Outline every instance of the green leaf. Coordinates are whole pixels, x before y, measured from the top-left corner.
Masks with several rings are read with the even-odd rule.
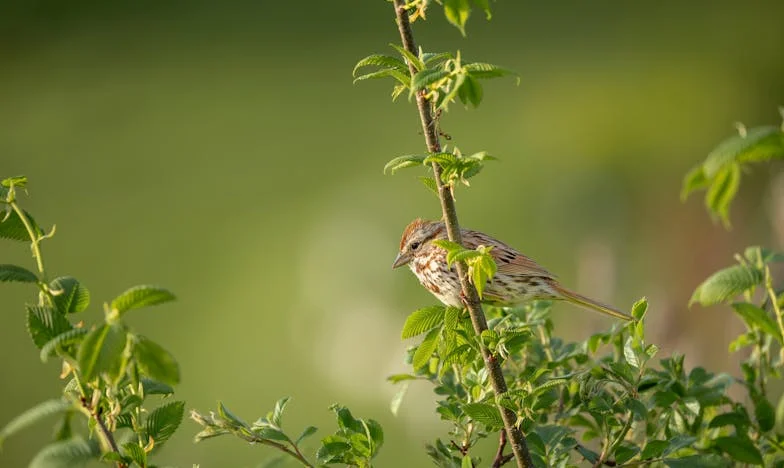
[[[161,406],[157,408],[147,417],[146,424],[146,433],[155,440],[156,447],[169,439],[174,433],[179,426],[183,418],[185,401],[174,401]]]
[[[465,64],[464,68],[472,78],[481,79],[495,78],[512,75],[518,75],[514,71],[488,63],[476,62]]]
[[[175,296],[169,291],[159,287],[148,285],[141,285],[130,288],[112,301],[111,308],[119,313],[123,313],[129,310],[160,304],[175,300]]]
[[[702,165],[698,165],[689,171],[684,178],[683,184],[680,195],[681,201],[685,201],[688,197],[690,193],[696,190],[705,188],[710,185],[710,181],[706,176]]]
[[[313,426],[307,426],[298,437],[295,441],[295,445],[297,445],[303,440],[308,437],[309,437],[317,432],[317,427]]]
[[[729,468],[731,465],[723,458],[715,454],[700,454],[698,455],[691,455],[679,458],[670,458],[664,459],[664,464],[670,468]]]
[[[69,276],[55,278],[49,286],[54,298],[54,306],[63,314],[82,312],[87,308],[90,302],[90,293],[79,281],[74,278]]]
[[[754,162],[765,161],[775,158],[784,158],[784,146],[782,142],[782,131],[776,126],[763,126],[747,130],[724,140],[711,151],[703,165],[706,177],[711,178],[729,165],[739,162]]]
[[[0,264],[0,282],[19,282],[36,283],[38,280],[37,276],[32,272],[20,266],[9,264]]]
[[[429,361],[438,344],[438,337],[440,333],[440,328],[433,328],[426,336],[415,352],[413,356],[412,364],[415,370],[424,367]]]
[[[125,455],[136,463],[141,467],[147,467],[147,454],[142,447],[137,444],[139,443],[129,442],[122,445],[123,451]]]
[[[758,465],[762,465],[763,461],[762,456],[758,448],[754,445],[752,441],[745,436],[725,436],[714,439],[713,445],[725,452],[737,461]]]
[[[419,57],[400,46],[395,44],[389,44],[396,50],[406,59],[408,63],[411,63],[417,71],[424,69],[424,63]]]
[[[468,105],[469,103],[475,107],[478,107],[482,100],[483,95],[483,91],[481,83],[476,78],[469,74],[466,77],[464,81],[458,90],[458,96],[463,104]]]
[[[418,91],[428,88],[429,86],[446,78],[450,75],[450,72],[442,69],[425,69],[413,76],[411,83],[411,89],[412,93]]]
[[[40,349],[49,341],[60,334],[71,329],[72,325],[62,314],[49,307],[27,305],[27,329],[35,345]]]
[[[102,374],[117,368],[121,361],[123,352],[126,346],[127,338],[127,331],[119,325],[106,324],[91,331],[80,344],[77,356],[77,361],[85,381],[90,381]]]
[[[732,306],[736,313],[740,316],[750,329],[758,328],[764,332],[776,338],[780,343],[784,342],[781,332],[773,318],[769,316],[767,312],[760,308],[750,303],[742,302],[740,303],[733,303]]]
[[[26,242],[30,242],[29,234],[21,219],[15,210],[9,212],[7,217],[2,215],[2,211],[0,211],[0,238],[11,240]],[[42,236],[43,232],[29,213],[23,210],[24,214],[31,226],[36,237]]]
[[[493,405],[484,403],[470,403],[463,406],[464,412],[473,420],[479,422],[488,426],[491,431],[504,427],[503,420],[497,407]]]
[[[271,421],[275,426],[282,427],[282,416],[285,410],[286,406],[291,397],[283,397],[276,402],[271,419]]]
[[[143,336],[137,336],[135,344],[133,348],[133,354],[141,372],[145,375],[153,379],[168,385],[175,385],[179,383],[180,379],[180,373],[178,364],[172,354],[156,343]]]
[[[317,459],[319,463],[326,464],[333,463],[341,461],[345,453],[351,450],[351,444],[348,443],[345,438],[337,435],[331,435],[322,439],[322,445],[317,452]]]
[[[774,428],[775,422],[775,411],[772,405],[765,396],[754,393],[753,392],[752,397],[754,405],[754,414],[762,432],[767,432]]]
[[[43,362],[47,362],[49,357],[55,355],[57,351],[78,343],[82,341],[89,332],[83,328],[77,328],[62,332],[47,342],[41,347],[40,358]]]
[[[358,76],[354,79],[354,83],[371,79],[377,79],[391,77],[395,79],[399,83],[404,86],[408,86],[410,79],[410,75],[393,68],[387,68]]]
[[[423,176],[418,176],[419,180],[423,183],[424,186],[435,194],[438,195],[438,187],[435,179],[431,177]]]
[[[400,407],[409,387],[409,382],[405,382],[398,390],[392,399],[390,403],[390,410],[393,416],[397,416]]]
[[[647,443],[640,456],[641,460],[645,460],[653,458],[658,458],[664,451],[668,446],[670,442],[663,440],[652,440]]]
[[[647,297],[643,297],[636,302],[635,302],[632,308],[631,314],[633,318],[637,321],[641,321],[644,317],[648,307]]]
[[[775,428],[778,435],[784,434],[784,394],[779,399],[776,409],[775,418]]]
[[[470,456],[468,455],[464,455],[461,462],[461,468],[473,468],[473,462]]]
[[[246,422],[245,422],[233,413],[221,402],[219,402],[218,411],[219,415],[229,421],[235,425],[243,427],[248,427]]]
[[[465,25],[470,13],[471,8],[468,0],[444,0],[443,6],[445,15],[448,21],[459,29],[462,35],[465,36]]]
[[[628,337],[624,345],[623,351],[626,362],[633,367],[639,369],[640,365],[638,358],[633,346],[635,340],[631,337]]]
[[[421,166],[423,162],[427,156],[421,155],[404,155],[395,158],[389,161],[384,167],[383,172],[385,175],[388,170],[392,174],[401,169],[410,167]]]
[[[491,19],[492,15],[489,3],[489,0],[472,0],[472,1],[476,6],[484,11],[486,15],[486,19],[489,20]]]
[[[729,226],[729,207],[738,190],[740,182],[740,166],[736,163],[721,170],[711,184],[706,193],[705,199],[706,207],[713,213],[718,216],[727,227]]]
[[[72,403],[62,398],[43,401],[17,416],[5,425],[0,432],[0,448],[5,439],[21,430],[34,424],[49,416],[65,412],[73,407]]]
[[[358,61],[351,74],[356,77],[357,76],[357,72],[360,68],[368,66],[376,66],[388,68],[397,69],[401,71],[407,73],[408,69],[407,65],[401,60],[395,57],[381,54],[373,54]]]
[[[141,381],[143,387],[144,395],[170,395],[174,393],[174,390],[171,386],[161,382],[147,378],[142,378]]]
[[[407,317],[401,333],[401,339],[407,339],[419,335],[443,323],[445,315],[445,306],[429,306],[415,311]]]
[[[100,448],[97,442],[93,440],[87,441],[77,437],[68,440],[51,443],[42,449],[33,459],[30,463],[29,468],[71,468],[82,465],[91,460],[97,458],[100,454]]]
[[[764,277],[760,271],[741,265],[736,265],[720,270],[712,275],[696,288],[690,300],[690,305],[696,302],[704,306],[712,305],[726,301],[752,288],[761,285]]]

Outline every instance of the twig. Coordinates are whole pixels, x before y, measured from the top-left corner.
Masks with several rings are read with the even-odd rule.
[[[441,167],[434,161],[432,166],[449,240],[462,245],[461,235],[454,202],[449,186],[444,184],[441,179]],[[518,468],[527,468],[533,466],[524,435],[518,426],[516,414],[508,408],[498,405]],[[488,328],[477,291],[467,276],[465,266],[460,262],[456,262],[456,269],[460,280],[463,296],[477,337]],[[416,101],[427,146],[428,152],[435,153],[442,151],[438,133],[431,110],[431,102],[426,97],[424,91],[416,92]],[[418,54],[408,16],[403,0],[393,0],[398,27],[403,47],[414,56]],[[495,356],[483,345],[481,349],[485,365],[488,370],[495,393],[499,396],[507,392],[507,386],[501,368]],[[413,79],[416,71],[413,64],[409,62],[409,71]]]
[[[510,461],[514,458],[514,453],[505,455],[503,454],[507,441],[506,431],[502,430],[500,433],[499,442],[499,446],[492,464],[492,468],[499,468],[504,465]]]
[[[96,405],[92,404],[84,397],[81,397],[81,403],[83,408],[89,417],[95,420],[100,436],[114,453],[121,454],[112,434],[109,430],[101,417],[99,409],[96,408]],[[128,464],[121,461],[117,461],[117,468],[128,468]],[[98,398],[94,396],[93,400],[97,400]]]

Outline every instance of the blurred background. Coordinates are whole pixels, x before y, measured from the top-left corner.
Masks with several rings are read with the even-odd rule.
[[[390,270],[403,227],[414,217],[440,217],[439,204],[408,169],[391,178],[380,171],[391,157],[424,151],[415,108],[404,99],[390,103],[391,82],[352,84],[351,69],[359,57],[392,51],[387,44],[398,40],[390,4],[381,0],[359,2],[141,1],[129,2],[3,0],[0,9],[0,177],[24,174],[31,180],[25,204],[43,226],[57,225],[57,236],[42,246],[49,273],[74,275],[90,289],[94,303],[82,317],[89,324],[101,318],[101,304],[134,284],[151,283],[171,288],[178,302],[128,315],[134,329],[165,345],[179,359],[183,380],[176,393],[191,408],[210,409],[220,400],[251,421],[264,414],[280,396],[293,396],[284,425],[295,433],[307,423],[320,426],[319,438],[335,429],[328,406],[335,401],[383,424],[387,438],[377,466],[428,466],[423,446],[442,432],[427,385],[413,386],[397,418],[387,408],[395,389],[384,377],[406,369],[399,331],[409,311],[435,302],[409,272]],[[418,43],[431,51],[462,49],[463,58],[500,64],[521,73],[520,87],[511,78],[487,82],[482,107],[466,111],[456,104],[443,119],[443,129],[463,152],[486,150],[499,158],[457,196],[461,224],[498,236],[560,275],[562,283],[626,309],[643,294],[650,298],[649,339],[662,347],[661,356],[686,352],[689,364],[735,371],[726,346],[742,327],[728,308],[686,308],[693,287],[750,243],[784,248],[781,166],[763,165],[744,176],[728,233],[708,218],[698,194],[684,204],[678,200],[681,178],[741,121],[750,126],[781,123],[776,107],[784,102],[784,1],[549,2],[500,0],[489,23],[475,13],[464,40],[436,8],[414,29]],[[0,425],[40,400],[56,396],[61,388],[56,364],[42,365],[25,331],[23,302],[35,300],[30,288],[14,284],[0,289]],[[177,466],[254,467],[277,453],[227,438],[192,445],[197,426],[186,420],[157,461]],[[8,440],[0,454],[0,466],[24,466],[52,434],[45,423]],[[613,322],[562,304],[555,311],[557,334],[579,340]],[[1,242],[0,262],[32,265],[25,244]]]

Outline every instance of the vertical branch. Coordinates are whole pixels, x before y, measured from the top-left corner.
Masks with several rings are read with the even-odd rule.
[[[462,240],[454,201],[449,186],[444,184],[441,179],[442,168],[433,161],[432,166],[449,240],[462,245]],[[463,263],[457,261],[455,265],[460,281],[465,304],[468,310],[476,335],[480,336],[481,332],[488,329],[486,320],[476,288],[470,281]],[[518,467],[523,468],[533,466],[524,435],[517,425],[516,413],[505,407],[498,405],[504,424]],[[431,110],[431,104],[422,90],[416,93],[416,101],[427,146],[428,152],[433,153],[440,152],[441,148],[436,123]],[[403,0],[393,0],[400,35],[404,49],[415,55],[418,54],[408,16]],[[501,367],[496,358],[486,347],[482,346],[482,355],[497,398],[508,391]],[[413,64],[409,63],[409,71],[413,79],[416,72]]]

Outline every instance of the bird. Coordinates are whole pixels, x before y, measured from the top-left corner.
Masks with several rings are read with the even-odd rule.
[[[467,229],[461,229],[462,245],[468,249],[475,249],[481,245],[492,247],[490,253],[497,265],[497,272],[486,284],[482,297],[483,302],[501,306],[515,306],[536,300],[560,300],[625,320],[632,320],[631,316],[613,307],[585,296],[561,286],[555,276],[532,259],[499,240],[481,232]],[[463,308],[461,284],[453,263],[450,268],[446,259],[447,252],[432,241],[448,238],[444,222],[417,218],[406,226],[401,238],[399,251],[392,265],[393,269],[408,265],[421,284],[445,305]]]

